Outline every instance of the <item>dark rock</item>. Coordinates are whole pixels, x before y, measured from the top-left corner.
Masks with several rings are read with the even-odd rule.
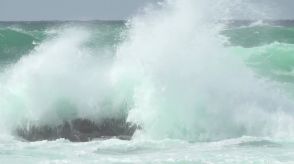
[[[87,119],[76,119],[71,121],[65,121],[61,124],[57,126],[53,126],[43,125],[44,126],[33,125],[28,128],[19,127],[16,131],[16,135],[20,137],[27,141],[53,140],[62,138],[67,139],[73,142],[85,142],[100,138],[103,139],[116,137],[116,138],[124,140],[130,140],[132,137],[135,131],[139,127],[131,124],[125,121],[125,119],[105,119],[98,123],[96,123]]]

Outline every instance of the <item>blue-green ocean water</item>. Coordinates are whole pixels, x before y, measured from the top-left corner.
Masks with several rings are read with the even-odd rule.
[[[0,22],[0,163],[139,163],[286,163],[294,163],[294,78],[293,74],[294,60],[294,21],[235,21],[227,23],[203,22],[200,18],[191,16],[189,20],[177,18],[187,16],[186,11],[168,15],[142,16],[129,22],[125,21],[39,22]],[[29,129],[31,125],[40,125],[55,126],[74,119],[83,118],[98,122],[106,118],[114,118],[126,116],[128,122],[140,126],[130,141],[115,139],[98,139],[83,143],[74,143],[62,138],[54,141],[27,142],[16,134],[15,130],[20,127]],[[178,23],[173,23],[176,18]]]

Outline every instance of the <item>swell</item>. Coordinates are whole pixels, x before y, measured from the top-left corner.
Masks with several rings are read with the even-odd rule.
[[[0,29],[0,60],[2,64],[5,63],[10,63],[19,59],[21,56],[29,51],[35,47],[34,43],[38,41],[34,36],[18,31],[11,29],[3,28],[5,29]]]
[[[276,42],[290,44],[294,44],[294,30],[293,26],[280,26],[266,25],[260,24],[262,25],[251,26],[253,27],[247,26],[243,27],[224,30],[222,33],[226,36],[228,36],[230,43],[230,45],[235,46],[240,46],[249,48],[251,47],[255,47],[262,46]]]
[[[92,33],[92,36],[85,44],[89,47],[98,51],[102,49],[108,49],[109,51],[113,51],[113,46],[122,41],[120,34],[124,30],[125,26],[123,21],[93,21],[77,22],[71,21],[49,22],[41,21],[39,22],[0,22],[0,66],[6,65],[14,63],[35,49],[38,45],[47,40],[57,38],[63,30],[68,28],[75,27],[81,27],[85,28]]]
[[[230,48],[233,53],[238,55],[242,57],[246,61],[247,65],[254,69],[259,75],[283,82],[283,83],[287,83],[294,84],[293,77],[293,71],[294,57],[293,59],[294,46],[293,44],[285,43],[275,42],[273,43],[256,47],[246,48],[238,46],[232,47]]]

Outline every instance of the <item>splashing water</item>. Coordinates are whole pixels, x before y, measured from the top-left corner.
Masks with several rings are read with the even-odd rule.
[[[194,1],[178,1],[167,3],[163,12],[161,11],[144,15],[144,19],[133,19],[129,37],[125,43],[119,48],[114,76],[117,83],[126,83],[131,80],[137,82],[130,90],[133,94],[134,105],[129,114],[129,121],[135,122],[143,126],[144,135],[150,135],[156,138],[178,138],[192,140],[211,140],[249,135],[258,136],[293,135],[291,124],[293,115],[292,114],[293,102],[277,90],[271,82],[255,77],[255,75],[242,61],[232,54],[223,46],[224,38],[219,35],[222,26],[213,21],[218,18],[210,17],[210,12],[218,10],[213,5],[208,9],[202,4],[195,9]],[[196,10],[197,14],[192,14]]]
[[[269,24],[258,24],[258,27],[252,25],[235,28],[225,24],[226,21],[234,18],[234,13],[241,8],[251,10],[242,13],[253,17],[260,13],[251,12],[252,7],[250,3],[238,1],[231,2],[227,0],[213,1],[198,0],[174,1],[170,0],[149,6],[141,13],[131,19],[124,26],[124,22],[99,23],[80,25],[71,25],[51,26],[56,31],[40,29],[32,30],[26,26],[22,31],[3,24],[0,28],[9,28],[9,33],[24,38],[21,50],[31,49],[25,55],[13,56],[14,60],[8,60],[0,68],[0,127],[2,131],[3,144],[0,144],[0,159],[19,162],[22,158],[13,158],[13,154],[29,152],[32,147],[36,150],[35,155],[39,157],[42,148],[48,150],[51,156],[48,163],[86,162],[91,163],[99,155],[99,162],[137,162],[148,161],[151,157],[153,162],[197,162],[204,163],[220,161],[227,163],[235,163],[247,161],[261,163],[266,161],[287,162],[293,160],[290,153],[277,157],[268,152],[274,151],[289,152],[294,149],[291,145],[294,135],[294,100],[287,91],[290,82],[273,75],[277,69],[291,74],[291,64],[275,62],[275,45],[283,44],[283,52],[291,54],[287,43],[270,43],[277,38],[276,27],[272,27],[267,31],[274,31],[275,35],[267,41],[265,36],[261,43],[253,42],[247,43],[244,34],[248,36],[253,29],[266,28]],[[33,143],[20,142],[14,131],[20,127],[26,129],[32,125],[43,127],[48,126],[54,127],[76,119],[85,119],[103,125],[105,119],[122,119],[138,127],[131,141],[122,141],[114,139],[73,144],[63,139],[51,142],[44,141]],[[13,51],[8,50],[16,43],[1,39],[1,36],[8,36],[7,30],[0,30],[0,44],[5,43],[0,52],[6,54],[1,59],[6,60]],[[26,160],[27,163],[44,162],[44,155],[36,160]],[[62,154],[56,154],[51,146],[62,149]],[[8,142],[19,146],[9,150]],[[12,155],[10,160],[7,154],[1,155],[2,150]],[[233,45],[240,42],[251,46]],[[77,153],[81,158],[71,160]],[[266,147],[266,151],[260,151],[261,147]],[[128,155],[128,159],[117,155]],[[260,37],[259,32],[253,34]],[[43,35],[36,35],[39,31]],[[284,58],[290,58],[288,54]]]

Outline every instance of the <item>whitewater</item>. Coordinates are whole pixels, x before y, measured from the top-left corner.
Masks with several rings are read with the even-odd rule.
[[[168,0],[155,4],[150,4],[136,15],[126,21],[10,22],[0,22],[0,159],[1,163],[175,163],[294,163],[294,82],[293,73],[294,57],[294,21],[248,21],[234,20],[234,15],[237,11],[248,19],[259,17],[267,18],[264,12],[259,11],[247,1],[236,1],[222,0],[218,1],[192,0]],[[244,14],[239,12],[245,8]]]

